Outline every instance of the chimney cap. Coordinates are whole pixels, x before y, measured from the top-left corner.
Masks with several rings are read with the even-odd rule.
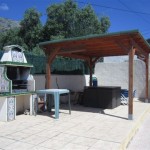
[[[3,47],[3,50],[7,51],[11,50],[15,50],[21,52],[25,51],[24,50],[21,46],[17,45],[11,45]]]

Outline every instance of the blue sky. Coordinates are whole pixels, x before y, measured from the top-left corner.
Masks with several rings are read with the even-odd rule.
[[[150,37],[150,0],[76,0],[76,1],[80,7],[83,7],[87,5],[87,4],[91,4],[97,15],[100,17],[105,15],[109,17],[111,22],[111,28],[110,26],[109,32],[115,32],[129,30],[138,29],[146,39]],[[56,3],[64,2],[64,0],[0,0],[0,17],[2,17],[14,20],[20,21],[23,17],[25,10],[29,8],[35,8],[44,15],[42,16],[40,21],[45,22],[46,18],[46,8],[50,5]]]

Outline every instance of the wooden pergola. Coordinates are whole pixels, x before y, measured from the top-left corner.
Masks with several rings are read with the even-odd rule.
[[[128,115],[128,119],[131,120],[133,119],[133,71],[134,65],[133,63],[134,59],[134,55],[137,55],[138,58],[145,62],[146,68],[146,78],[145,82],[146,82],[145,102],[148,102],[148,78],[149,59],[150,47],[149,45],[144,39],[138,30],[133,30],[131,31],[127,31],[114,33],[95,35],[91,35],[79,37],[60,40],[48,41],[40,43],[39,44],[42,48],[44,51],[48,59],[47,58],[46,71],[46,88],[50,88],[51,69],[50,67],[52,62],[55,58],[57,56],[71,57],[72,58],[82,59],[86,61],[90,69],[90,86],[92,86],[92,69],[96,62],[100,57],[117,56],[129,55],[129,86],[128,84],[129,91],[129,96]]]

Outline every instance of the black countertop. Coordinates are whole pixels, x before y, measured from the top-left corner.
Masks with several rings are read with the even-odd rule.
[[[118,88],[122,88],[119,86],[96,86],[98,87],[94,86],[85,86],[85,88],[94,88],[92,89],[97,88],[95,89],[100,88],[104,88],[111,89]]]

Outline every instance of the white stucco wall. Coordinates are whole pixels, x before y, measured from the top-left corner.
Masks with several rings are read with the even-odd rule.
[[[104,62],[107,63],[120,62],[127,62],[129,58],[129,56],[112,56],[108,57],[104,57]],[[138,60],[136,54],[134,57],[135,60]]]
[[[98,85],[100,86],[102,85],[107,86],[121,86],[121,88],[129,89],[128,88],[128,62],[119,62],[117,63],[97,63],[95,67],[95,75],[97,76],[98,80]],[[136,92],[136,97],[143,98],[145,97],[145,64],[144,62],[139,60],[135,60],[134,63],[134,87],[133,87]]]
[[[95,76],[97,77],[99,86],[121,86],[121,88],[129,89],[128,88],[128,62],[120,62],[114,63],[110,62],[112,63],[97,63],[95,67]],[[84,86],[88,86],[89,84],[89,75],[52,75],[51,80],[51,87],[54,88],[58,88],[56,84],[56,77],[59,87],[60,88],[66,88],[74,91],[78,91],[83,90]],[[135,60],[134,63],[134,90],[136,90],[136,97],[141,98],[145,98],[145,64],[144,62],[139,60]],[[46,88],[45,87],[45,76],[43,75],[34,75],[35,81],[35,89],[37,90]],[[150,85],[149,88],[150,90]],[[150,93],[149,96],[150,98]]]
[[[89,75],[52,75],[51,78],[51,87],[54,88],[58,88],[56,82],[56,78],[57,80],[57,81],[59,88],[65,88],[75,91],[79,91],[83,90],[84,86],[90,85],[89,84]],[[45,87],[45,76],[43,75],[34,75],[35,83],[35,89],[37,90],[46,88]]]

